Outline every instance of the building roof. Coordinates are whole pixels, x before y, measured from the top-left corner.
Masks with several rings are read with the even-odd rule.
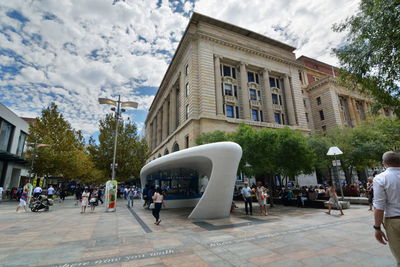
[[[28,123],[31,124],[35,122],[35,118],[21,117],[19,117]]]
[[[339,68],[335,66],[331,65],[327,63],[322,62],[312,58],[311,58],[303,55],[298,58],[297,57],[297,61],[301,61],[302,62],[306,61],[313,62],[319,64],[324,65],[331,68],[333,67],[334,69],[339,70]]]
[[[203,22],[234,32],[253,39],[273,45],[292,52],[297,48],[281,42],[244,28],[239,27],[235,25],[222,21],[203,15],[199,13],[194,12],[190,20],[189,24],[193,23],[198,24],[199,22]]]

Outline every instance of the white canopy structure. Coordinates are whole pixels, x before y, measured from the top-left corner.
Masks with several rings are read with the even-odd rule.
[[[169,208],[188,207],[195,207],[189,216],[192,219],[212,219],[229,217],[238,166],[242,155],[242,149],[238,144],[231,142],[218,142],[194,147],[169,154],[154,160],[143,167],[140,174],[142,189],[146,184],[161,187],[167,191],[166,201]],[[200,192],[200,177],[208,177],[209,181],[203,193]]]

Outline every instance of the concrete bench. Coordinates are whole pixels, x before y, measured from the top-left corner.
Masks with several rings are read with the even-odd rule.
[[[366,197],[344,197],[344,201],[348,201],[352,204],[363,204],[367,205],[369,204],[368,202],[368,198]]]

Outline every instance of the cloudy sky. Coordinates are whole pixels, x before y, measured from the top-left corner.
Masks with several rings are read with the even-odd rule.
[[[124,101],[130,100],[139,102],[139,109],[127,111],[123,118],[133,120],[142,128],[148,109],[191,15],[195,11],[251,30],[296,47],[296,56],[306,55],[331,64],[337,64],[335,57],[331,53],[331,49],[341,43],[344,34],[334,33],[331,29],[332,24],[342,21],[357,11],[359,0],[223,0],[61,0],[14,0],[0,2],[0,101],[20,116],[35,117],[53,101],[58,105],[61,111],[74,128],[82,130],[86,136],[96,135],[99,120],[108,112],[110,107],[98,104],[97,97],[116,98],[119,93]]]

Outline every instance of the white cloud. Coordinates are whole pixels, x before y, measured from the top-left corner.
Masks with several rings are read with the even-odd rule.
[[[59,105],[60,109],[73,126],[84,131],[87,136],[96,131],[98,120],[108,113],[110,107],[97,104],[97,97],[115,98],[120,93],[125,100],[138,101],[140,110],[147,110],[154,96],[145,92],[140,94],[135,90],[140,86],[158,87],[164,75],[169,62],[188,23],[188,14],[194,9],[203,14],[243,27],[297,47],[296,55],[303,54],[335,65],[336,60],[330,53],[330,49],[340,43],[342,35],[331,31],[332,24],[341,21],[355,12],[359,0],[300,1],[288,0],[277,1],[267,0],[241,1],[237,0],[224,0],[223,4],[218,0],[198,0],[194,3],[188,0],[162,1],[160,6],[158,0],[132,0],[118,1],[114,6],[112,0],[70,0],[56,1],[50,0],[34,1],[15,0],[0,2],[0,49],[11,50],[21,57],[14,59],[9,53],[0,53],[0,66],[16,66],[21,69],[16,73],[4,73],[0,83],[0,96],[4,102],[20,115],[35,116],[52,101]],[[24,24],[17,20],[9,17],[6,13],[15,9],[30,21]],[[134,117],[134,112],[130,111],[129,115]],[[5,86],[13,86],[12,91]],[[137,121],[141,126],[144,121]]]

